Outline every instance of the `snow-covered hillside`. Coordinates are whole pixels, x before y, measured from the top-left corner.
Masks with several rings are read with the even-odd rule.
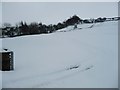
[[[74,28],[73,27],[73,26],[68,27],[57,31],[57,32],[50,34],[35,35],[29,36],[24,36],[12,38],[4,38],[3,41],[3,48],[7,48],[13,51],[14,53],[15,69],[16,70],[7,72],[3,72],[2,77],[3,75],[2,87],[5,88],[44,88],[42,87],[49,88],[117,88],[118,86],[118,23],[117,21],[113,21],[111,22],[107,22],[94,24],[93,28],[88,28],[92,25],[86,24],[80,25],[77,27],[81,29],[70,30]],[[66,31],[64,32],[61,31]]]

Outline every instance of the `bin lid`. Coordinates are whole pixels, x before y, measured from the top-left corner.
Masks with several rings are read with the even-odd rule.
[[[0,52],[12,52],[8,49],[4,48],[0,48]]]

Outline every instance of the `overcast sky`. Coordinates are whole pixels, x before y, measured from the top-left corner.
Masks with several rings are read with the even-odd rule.
[[[32,22],[41,22],[47,24],[53,24],[64,21],[66,19],[75,14],[84,19],[85,18],[90,18],[105,17],[109,17],[118,16],[118,9],[117,2],[84,2],[75,3],[71,2],[72,3],[68,2],[59,3],[45,2],[47,3],[38,2],[34,3],[36,2],[4,2],[2,4],[2,21],[3,23],[6,22],[13,24],[15,24],[21,21],[25,21],[29,23]]]

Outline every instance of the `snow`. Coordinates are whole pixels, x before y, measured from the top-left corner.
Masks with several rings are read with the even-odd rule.
[[[0,52],[10,52],[10,50],[6,49],[0,48]]]
[[[24,36],[12,38],[3,38],[3,48],[8,48],[8,49],[13,51],[14,53],[15,68],[14,71],[10,71],[2,72],[2,87],[5,88],[117,88],[118,86],[118,30],[117,25],[118,27],[118,23],[117,21],[113,21],[111,22],[107,22],[95,24],[92,28],[88,28],[92,25],[88,24],[78,25],[78,27],[83,29],[77,29],[69,31],[71,30],[69,29],[73,29],[73,26],[68,27],[60,30],[54,33],[50,34],[35,35],[29,36]],[[62,31],[67,31],[65,32],[60,32]]]

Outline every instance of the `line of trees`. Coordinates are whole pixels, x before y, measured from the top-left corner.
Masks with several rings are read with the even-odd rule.
[[[41,34],[45,34],[52,33],[58,30],[66,27],[72,25],[86,23],[94,23],[107,21],[114,20],[120,20],[120,17],[108,18],[100,18],[102,17],[95,19],[86,19],[84,20],[80,18],[76,15],[75,15],[71,17],[65,21],[61,23],[60,21],[58,24],[51,25],[53,24],[47,25],[46,25],[42,23],[37,23],[35,22],[28,24],[25,22],[22,21],[18,24],[20,25],[12,26],[10,25],[12,24],[6,23],[4,24],[0,31],[2,31],[2,36],[1,36],[2,38],[7,37],[12,37],[26,35]]]
[[[61,29],[71,25],[75,25],[73,24],[81,22],[82,18],[81,20],[77,15],[75,15],[71,17],[65,21],[61,23],[60,21],[59,23],[55,25],[54,23],[54,25],[50,24],[51,25],[46,25],[42,23],[39,23],[33,22],[29,24],[28,24],[25,22],[22,21],[19,23],[20,24],[13,27],[8,23],[5,23],[3,28],[1,28],[2,30],[2,37],[12,37],[26,35],[41,34],[46,34],[54,32],[59,29]]]

